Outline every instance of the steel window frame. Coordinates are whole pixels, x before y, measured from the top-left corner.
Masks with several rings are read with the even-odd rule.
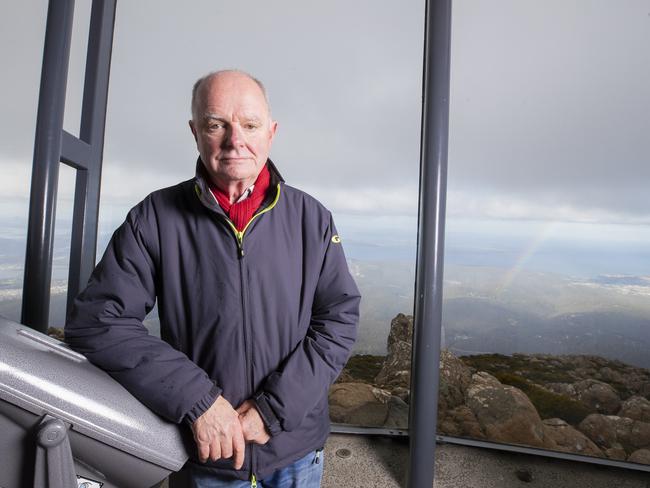
[[[116,5],[116,0],[93,0],[90,20],[79,138],[63,130],[63,123],[75,0],[50,0],[48,7],[32,170],[21,318],[21,323],[45,333],[49,322],[50,295],[57,195],[60,162],[76,170],[68,281],[66,316],[70,311],[72,301],[87,281],[95,265],[100,191],[106,112]]]

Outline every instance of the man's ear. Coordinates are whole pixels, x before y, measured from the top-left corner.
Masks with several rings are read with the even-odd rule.
[[[198,144],[198,140],[197,135],[196,128],[195,128],[193,120],[190,119],[188,122],[190,128],[196,143]]]
[[[272,142],[274,138],[277,130],[278,124],[278,122],[274,120],[271,120],[270,125],[270,139]]]

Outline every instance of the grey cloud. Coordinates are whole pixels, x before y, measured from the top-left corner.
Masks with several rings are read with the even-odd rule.
[[[362,181],[365,188],[411,187],[418,179],[424,2],[357,1],[307,2],[150,2],[118,2],[104,164],[125,168],[149,168],[177,180],[191,176],[196,151],[187,125],[190,87],[195,79],[213,68],[238,67],[251,72],[265,81],[280,128],[272,154],[288,181],[296,184],[354,190]],[[454,1],[449,178],[451,190],[483,192],[541,201],[563,201],[585,208],[607,208],[630,214],[643,213],[650,203],[643,188],[650,179],[650,120],[650,55],[650,22],[647,1],[559,0],[532,2],[504,0],[487,2]],[[14,4],[2,17],[0,55],[4,65],[13,66],[4,77],[0,98],[3,109],[0,156],[31,161],[37,93],[47,1]],[[78,91],[80,65],[72,62],[71,91]]]

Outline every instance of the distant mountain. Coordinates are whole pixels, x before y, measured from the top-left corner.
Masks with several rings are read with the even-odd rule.
[[[624,311],[600,311],[564,314],[546,317],[525,313],[485,299],[461,298],[444,301],[443,324],[445,328],[446,346],[457,355],[497,353],[504,354],[522,353],[569,354],[590,354],[623,361],[641,367],[650,368],[650,318],[628,313]]]

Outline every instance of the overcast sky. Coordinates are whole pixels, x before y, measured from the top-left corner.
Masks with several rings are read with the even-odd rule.
[[[250,2],[118,0],[105,148],[102,218],[114,221],[150,191],[192,177],[196,152],[188,127],[190,87],[196,78],[216,68],[242,68],[266,82],[279,131],[271,154],[288,183],[308,190],[339,214],[415,215],[417,206],[424,1],[300,1]],[[650,0],[456,0],[453,7],[452,73],[448,212],[451,217],[529,218],[607,222],[650,222]],[[26,216],[39,80],[47,1],[31,0],[23,2],[3,2],[0,18],[0,59],[4,67],[0,95],[0,208],[5,218]],[[77,131],[87,19],[90,1],[78,0],[65,128]],[[73,172],[65,171],[62,184],[69,187]]]

